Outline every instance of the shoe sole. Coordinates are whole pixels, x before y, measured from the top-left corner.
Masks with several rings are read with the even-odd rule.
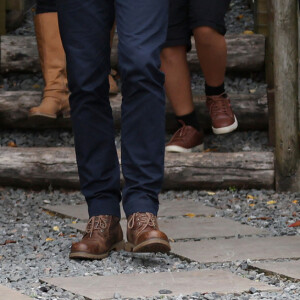
[[[163,253],[167,253],[171,251],[171,248],[169,242],[162,239],[157,238],[153,238],[143,242],[135,246],[134,244],[127,242],[125,246],[125,251],[132,252],[139,252],[146,253],[144,252],[153,253],[159,253],[157,252]]]
[[[212,127],[213,133],[217,135],[225,134],[228,133],[232,132],[237,129],[238,125],[238,122],[235,116],[234,115],[235,120],[234,123],[229,126],[224,127],[220,128],[216,128]]]
[[[125,242],[124,240],[122,241],[117,243],[112,246],[107,252],[100,254],[93,254],[85,252],[71,252],[69,256],[69,258],[74,259],[102,259],[108,257],[108,256],[111,251],[120,251],[125,249]]]
[[[36,122],[37,121],[45,121],[50,120],[48,119],[54,120],[58,118],[58,116],[62,116],[65,119],[70,119],[70,111],[64,111],[66,112],[62,112],[57,115],[51,115],[40,113],[29,114],[28,117],[32,119],[34,118]]]
[[[191,153],[193,151],[200,151],[200,152],[204,151],[204,144],[202,144],[188,149],[180,146],[174,145],[166,146],[165,151],[171,153]]]

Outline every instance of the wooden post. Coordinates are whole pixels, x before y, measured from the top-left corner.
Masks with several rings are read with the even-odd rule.
[[[273,59],[274,55],[274,13],[273,2],[272,0],[268,0],[268,33],[266,39],[265,67],[266,75],[267,88],[268,110],[268,119],[269,127],[268,131],[269,135],[269,143],[271,146],[275,146],[275,114],[274,91],[274,63]]]
[[[6,0],[0,0],[0,35],[4,35],[6,32]]]
[[[297,16],[298,4],[298,0],[272,0],[274,11],[274,72],[275,94],[275,129],[276,133],[275,152],[276,182],[276,189],[283,191],[300,191],[299,145],[298,129],[299,125],[298,120],[298,21]]]

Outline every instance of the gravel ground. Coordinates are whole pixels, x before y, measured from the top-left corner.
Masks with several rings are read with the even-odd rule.
[[[28,130],[24,131],[16,130],[0,130],[0,146],[8,146],[11,142],[15,143],[18,147],[69,147],[74,145],[73,133],[71,131],[52,129],[54,130],[36,131],[32,131]],[[268,146],[268,136],[266,132],[254,131],[247,132],[234,132],[227,135],[219,135],[207,134],[204,141],[205,145],[205,149],[211,149],[211,151],[220,152],[256,151],[273,151],[272,147]],[[120,134],[116,138],[116,144],[119,149],[120,147]],[[170,140],[171,134],[166,134],[166,142]]]
[[[220,299],[224,300],[269,299],[299,299],[300,291],[300,284],[277,276],[270,276],[248,267],[248,261],[238,261],[229,263],[203,264],[181,260],[177,257],[160,254],[156,256],[151,254],[134,255],[124,252],[114,253],[108,258],[101,261],[74,261],[68,259],[69,248],[72,242],[80,238],[80,234],[67,226],[72,220],[58,217],[42,211],[39,207],[44,204],[76,204],[82,202],[83,198],[78,192],[62,193],[58,191],[45,191],[37,192],[9,188],[0,190],[0,241],[1,245],[5,240],[11,240],[16,242],[0,246],[1,252],[0,283],[19,290],[36,299],[84,299],[60,289],[39,283],[39,278],[51,276],[74,276],[105,275],[133,273],[144,273],[168,271],[174,272],[207,268],[228,270],[240,276],[282,287],[285,291],[274,293],[261,292],[251,289],[251,293],[245,293],[241,295],[228,295],[224,296],[213,294],[202,295],[198,293],[189,296],[183,295],[176,298],[168,297],[168,299]],[[213,195],[205,191],[183,192],[174,192],[170,191],[161,195],[162,200],[172,199],[176,197],[193,199],[200,203],[221,208],[225,217],[255,226],[269,229],[272,235],[300,235],[299,229],[287,229],[287,225],[299,218],[300,210],[299,204],[294,201],[300,201],[300,194],[279,194],[272,191],[244,190],[236,191],[232,187],[229,191],[220,191]],[[254,219],[261,216],[271,218],[265,221]],[[278,201],[274,206],[266,203],[271,200]],[[58,226],[60,230],[54,231],[53,226]]]

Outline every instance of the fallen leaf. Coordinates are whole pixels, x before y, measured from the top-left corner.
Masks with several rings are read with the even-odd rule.
[[[247,196],[248,201],[249,199],[252,200],[256,199],[257,198],[249,194]]]
[[[203,151],[204,152],[216,152],[219,150],[216,148],[208,148]]]
[[[56,214],[54,212],[46,211],[48,210],[43,210],[45,213],[51,216],[55,216]]]
[[[61,229],[57,226],[54,226],[53,229],[55,231],[59,231]]]
[[[242,33],[249,35],[253,35],[254,33],[254,32],[250,30],[246,30]]]
[[[54,239],[52,238],[46,238],[46,241],[49,242],[50,241],[54,241]]]
[[[271,200],[267,202],[268,205],[272,205],[277,203],[277,201],[273,200]]]
[[[7,143],[7,146],[10,147],[17,147],[16,143],[13,141],[11,141]]]
[[[34,84],[33,87],[35,89],[39,89],[40,87],[40,85],[38,84]]]
[[[256,217],[258,218],[254,218],[257,220],[272,220],[272,217]]]
[[[72,221],[72,224],[77,224],[77,221]]]
[[[256,89],[251,89],[248,91],[252,94],[254,94],[256,91]]]
[[[5,242],[1,244],[0,243],[1,246],[4,245],[16,243],[16,241],[12,240],[5,240]]]
[[[207,194],[211,196],[216,194],[217,193],[208,191]]]
[[[240,20],[244,18],[244,16],[245,15],[241,14],[235,18],[238,20]]]
[[[253,203],[248,205],[251,207],[254,207],[256,205]]]
[[[296,204],[300,201],[296,200],[291,201],[295,204]]]
[[[72,237],[76,237],[78,236],[74,234],[70,234],[69,237],[74,238]]]
[[[288,226],[289,227],[300,227],[300,220],[298,221],[297,221],[294,223]]]
[[[193,213],[188,213],[184,215],[188,217],[190,218],[194,218],[196,215]]]

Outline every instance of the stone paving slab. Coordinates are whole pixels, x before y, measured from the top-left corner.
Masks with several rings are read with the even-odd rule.
[[[193,239],[227,237],[233,237],[237,235],[243,235],[241,236],[251,235],[265,234],[269,233],[265,230],[253,227],[247,225],[243,225],[237,222],[227,219],[218,217],[206,218],[200,217],[192,218],[186,218],[168,219],[160,219],[159,222],[160,229],[166,233],[167,233],[168,237],[175,240],[182,239]],[[79,223],[75,224],[70,224],[70,226],[78,230],[83,231],[85,230],[86,224],[84,223]],[[126,232],[126,221],[122,219],[121,224],[124,232]]]
[[[262,269],[263,271],[280,274],[281,275],[295,279],[300,280],[300,261],[299,260],[297,261],[274,262],[266,262],[252,263],[251,265],[256,268]]]
[[[2,285],[0,285],[0,300],[31,300],[33,299],[29,297],[25,295],[24,295],[17,291]]]
[[[191,200],[179,200],[175,199],[171,201],[161,201],[159,212],[159,216],[164,216],[168,217],[173,216],[182,216],[187,214],[192,213],[198,216],[213,216],[217,210],[216,208],[210,207],[203,205]],[[56,205],[58,206],[46,205],[41,208],[49,211],[57,213],[63,216],[70,217],[82,220],[88,220],[87,204],[85,203],[78,205]],[[121,213],[122,218],[126,218],[122,208]]]
[[[198,271],[180,272],[173,273],[169,272],[145,274],[132,274],[108,276],[104,276],[52,278],[45,278],[40,280],[49,284],[54,285],[73,293],[92,299],[112,299],[115,293],[119,293],[124,298],[152,297],[157,296],[162,296],[159,291],[166,290],[171,291],[167,296],[186,295],[190,295],[195,292],[206,293],[216,292],[222,294],[247,292],[252,287],[258,290],[265,291],[277,291],[281,289],[271,286],[261,282],[252,281],[222,270],[202,270]]]
[[[172,244],[172,252],[180,256],[203,263],[223,262],[249,259],[254,260],[290,258],[300,258],[300,236],[284,236],[280,237],[263,237],[265,238],[250,237],[238,239],[205,240],[197,242],[177,242]]]

